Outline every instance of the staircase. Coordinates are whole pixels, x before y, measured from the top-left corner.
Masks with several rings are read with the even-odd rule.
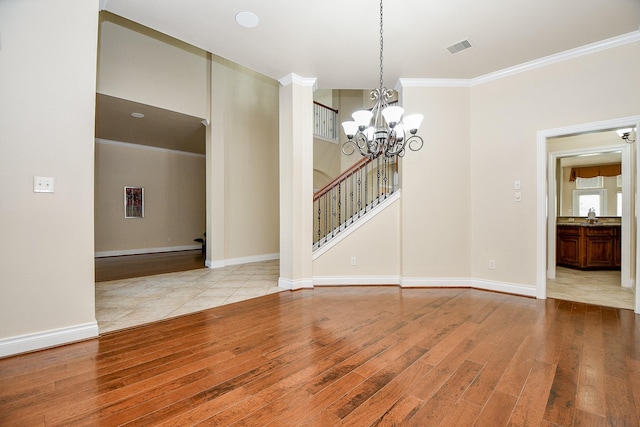
[[[326,186],[314,194],[313,202],[314,222],[313,250],[315,251],[343,232],[351,225],[366,215],[398,189],[398,166],[397,157],[390,158],[379,156],[373,159],[364,158],[345,171]]]

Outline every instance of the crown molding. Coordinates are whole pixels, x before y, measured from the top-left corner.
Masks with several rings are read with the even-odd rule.
[[[278,79],[279,83],[283,86],[287,86],[291,84],[294,84],[302,86],[309,86],[313,87],[314,92],[317,88],[317,78],[313,77],[303,77],[298,75],[294,73],[289,74],[284,76]]]
[[[459,87],[467,88],[471,86],[471,79],[449,79],[427,78],[400,78],[396,86],[396,90],[403,87]]]
[[[545,66],[568,60],[613,48],[640,41],[640,30],[600,41],[541,58],[491,73],[471,79],[471,86],[475,86],[499,79]]]
[[[527,62],[511,67],[470,79],[409,78],[400,78],[395,88],[399,90],[406,87],[445,87],[449,88],[462,87],[472,87],[513,75],[549,65],[598,52],[636,42],[640,42],[640,30],[632,32],[562,52]]]

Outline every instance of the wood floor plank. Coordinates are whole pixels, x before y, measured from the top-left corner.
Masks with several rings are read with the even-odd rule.
[[[539,300],[470,289],[403,289],[396,287],[357,286],[284,292],[104,335],[92,340],[0,360],[0,426],[188,425],[430,425],[481,426],[638,425],[640,394],[640,322],[637,315],[629,311],[549,299]]]
[[[489,398],[486,404],[482,409],[477,419],[476,424],[477,427],[486,427],[505,426],[508,422],[517,401],[516,397],[509,394],[498,391],[495,391]]]
[[[407,425],[412,426],[438,425],[445,417],[449,409],[455,404],[475,378],[482,367],[477,363],[466,360],[460,366],[447,380],[425,403],[411,418]]]
[[[536,361],[530,372],[522,392],[518,399],[507,425],[511,426],[539,425],[542,423],[547,402],[555,373],[555,365],[543,362]]]
[[[556,425],[563,426],[572,426],[574,420],[575,402],[578,386],[579,370],[582,362],[584,329],[584,304],[578,304],[574,303],[567,327],[567,334],[564,339],[556,368],[554,377],[546,407],[544,419]]]

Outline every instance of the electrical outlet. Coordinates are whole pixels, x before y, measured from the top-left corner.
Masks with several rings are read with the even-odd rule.
[[[495,270],[496,268],[496,261],[494,260],[489,260],[489,269]]]
[[[37,193],[54,193],[54,177],[46,177],[34,176],[34,183],[33,191]]]
[[[356,257],[351,257],[350,264],[351,266],[355,266],[357,264],[356,261]]]

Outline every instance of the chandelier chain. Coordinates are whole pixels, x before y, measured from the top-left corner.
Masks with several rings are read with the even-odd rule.
[[[382,93],[382,89],[384,85],[383,80],[383,0],[381,0],[380,3],[380,90]]]

